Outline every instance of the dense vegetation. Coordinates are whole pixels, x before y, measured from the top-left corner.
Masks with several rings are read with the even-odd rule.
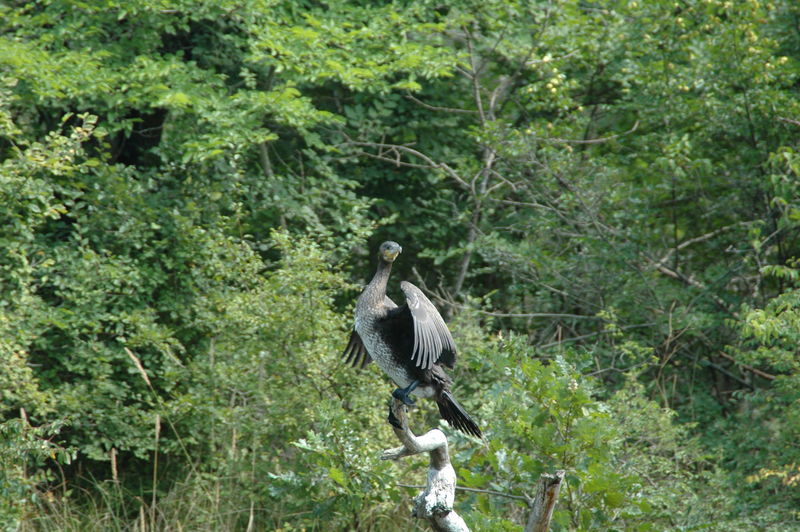
[[[425,461],[389,464],[378,461],[379,450],[396,444],[384,420],[390,386],[375,368],[359,373],[340,365],[357,288],[371,275],[377,244],[390,237],[405,247],[394,274],[423,286],[447,316],[460,349],[457,394],[486,430],[485,445],[449,431],[461,485],[485,490],[458,493],[459,511],[474,530],[522,530],[527,508],[516,495],[529,494],[542,471],[568,470],[553,523],[556,530],[797,530],[800,498],[800,263],[800,32],[800,6],[788,0],[732,2],[718,0],[573,2],[480,0],[308,1],[253,0],[11,1],[0,5],[0,524],[8,530],[409,530],[409,485],[423,481]],[[419,429],[437,423],[429,404],[412,414]]]

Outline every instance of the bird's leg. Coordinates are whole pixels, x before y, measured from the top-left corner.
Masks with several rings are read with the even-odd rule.
[[[404,404],[410,406],[414,404],[414,401],[408,396],[419,384],[419,380],[414,380],[409,386],[403,389],[400,388],[396,389],[392,392],[392,396],[397,399],[401,400]]]

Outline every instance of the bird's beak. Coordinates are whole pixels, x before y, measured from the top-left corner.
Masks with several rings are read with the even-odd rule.
[[[390,250],[388,249],[383,252],[384,259],[388,262],[393,262],[402,251],[403,250],[399,246],[395,249]]]

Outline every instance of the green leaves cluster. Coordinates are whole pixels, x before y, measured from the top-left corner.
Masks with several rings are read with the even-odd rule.
[[[0,459],[4,465],[0,472],[0,526],[7,530],[19,529],[41,501],[42,496],[37,489],[38,485],[55,480],[54,475],[44,467],[47,463],[69,464],[75,455],[74,450],[64,448],[52,443],[51,439],[57,437],[63,424],[59,422],[48,425],[32,427],[24,416],[0,423]]]
[[[619,420],[620,412],[615,410],[616,402],[598,401],[595,381],[582,375],[561,357],[546,363],[534,359],[522,337],[513,337],[486,347],[481,355],[498,368],[486,377],[487,400],[480,412],[480,417],[491,421],[488,448],[460,451],[462,484],[471,487],[530,497],[541,474],[563,469],[567,475],[559,496],[561,502],[553,516],[556,529],[583,530],[606,529],[645,529],[659,519],[652,500],[642,494],[642,474],[649,473],[632,462],[646,459],[647,453],[622,444],[629,438],[636,438],[640,429]],[[520,514],[526,518],[527,506],[507,499],[481,496],[472,496],[479,512],[480,529],[492,530],[504,525],[501,516]],[[630,394],[628,398],[647,403],[640,390]],[[675,446],[678,439],[675,434],[669,434],[663,438]],[[672,422],[667,416],[660,431],[668,432]],[[649,419],[640,421],[651,427]]]
[[[554,525],[564,530],[792,527],[797,496],[797,231],[800,208],[797,5],[786,1],[519,2],[515,1],[399,2],[249,0],[109,2],[9,2],[0,7],[0,424],[10,468],[0,514],[16,524],[38,506],[4,503],[10,497],[28,501],[52,487],[50,450],[61,450],[68,487],[96,478],[85,499],[67,493],[62,511],[36,515],[45,529],[86,522],[74,508],[107,507],[121,527],[142,510],[154,526],[200,529],[409,528],[400,480],[424,472],[423,464],[381,464],[375,454],[390,442],[377,370],[358,374],[339,366],[351,302],[372,266],[372,249],[389,237],[405,247],[394,274],[424,285],[451,320],[461,350],[456,394],[487,430],[487,448],[453,438],[463,485],[527,496],[539,474],[563,467],[568,473]],[[476,528],[519,530],[528,510],[520,500],[470,492],[460,510]]]

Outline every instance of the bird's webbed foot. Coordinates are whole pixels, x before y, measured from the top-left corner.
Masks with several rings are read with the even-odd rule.
[[[406,388],[397,388],[392,392],[392,396],[402,402],[407,406],[411,406],[415,404],[414,400],[409,396],[412,391],[418,386],[419,382],[415,380]]]

